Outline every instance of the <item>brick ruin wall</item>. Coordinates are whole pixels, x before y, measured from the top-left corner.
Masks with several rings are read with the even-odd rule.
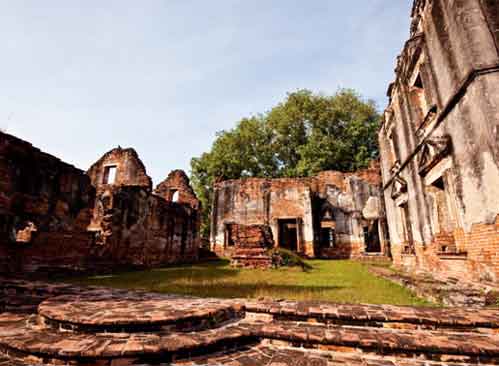
[[[190,183],[191,182],[183,170],[175,170],[170,173],[166,179],[155,188],[155,194],[170,202],[176,200],[177,203],[187,205],[196,210],[200,210],[201,208],[200,202],[197,197]]]
[[[91,219],[95,192],[87,175],[82,171],[34,148],[31,144],[6,134],[0,133],[0,271],[5,272],[42,270],[46,267],[81,268],[85,266],[86,259],[92,256],[93,248],[91,235],[86,231]]]
[[[345,173],[330,171],[322,172],[315,177],[305,178],[262,179],[254,178],[222,182],[215,185],[212,215],[212,236],[211,241],[212,249],[221,255],[229,256],[233,255],[234,248],[227,244],[227,228],[234,224],[243,225],[266,225],[271,228],[276,246],[279,246],[281,231],[279,223],[285,221],[297,230],[297,252],[310,257],[345,258],[364,256],[365,246],[362,225],[369,220],[363,217],[364,212],[371,220],[383,219],[383,212],[380,187],[381,179],[378,166],[374,165],[368,169],[354,173]],[[328,248],[318,247],[318,236],[321,229],[321,214],[329,208],[334,218],[335,240],[334,247]]]
[[[310,217],[311,204],[310,187],[294,179],[288,179],[268,180],[255,178],[238,181],[229,181],[218,184],[215,188],[212,216],[212,246],[214,251],[220,254],[231,256],[233,248],[226,246],[225,229],[227,225],[237,224],[248,225],[269,225],[272,229],[274,238],[278,238],[277,218],[284,218],[292,219]],[[304,230],[301,234],[303,251],[309,250],[313,240],[313,234],[311,230],[312,223],[310,219],[304,225]]]
[[[115,149],[105,155],[86,173],[34,148],[31,144],[9,135],[0,133],[0,272],[41,272],[89,270],[98,271],[132,266],[149,267],[172,263],[196,261],[199,242],[199,208],[179,202],[172,202],[152,192],[152,183],[134,149]],[[106,184],[103,176],[106,166],[117,166],[114,184]]]
[[[498,40],[499,6],[496,1],[478,0],[451,2],[441,0],[425,1],[417,0],[414,7],[411,37],[398,60],[396,81],[389,88],[390,102],[380,134],[380,146],[387,216],[392,244],[392,252],[395,265],[406,270],[430,272],[438,277],[477,281],[499,281],[499,234],[498,225],[499,203],[499,66]],[[414,248],[408,253],[404,248]]]

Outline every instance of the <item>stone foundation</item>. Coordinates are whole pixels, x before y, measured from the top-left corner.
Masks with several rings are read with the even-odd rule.
[[[494,223],[489,225],[485,224],[472,225],[471,232],[467,233],[462,229],[457,229],[446,241],[445,246],[449,241],[457,248],[469,248],[469,251],[441,251],[442,241],[440,237],[427,246],[420,244],[415,245],[416,255],[405,254],[400,251],[404,244],[394,245],[392,249],[395,267],[409,273],[421,271],[426,271],[439,278],[448,278],[470,282],[476,281],[485,282],[496,282],[499,275],[499,258],[496,254],[499,243],[499,214]]]

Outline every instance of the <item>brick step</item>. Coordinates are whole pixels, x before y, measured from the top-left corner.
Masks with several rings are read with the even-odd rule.
[[[336,350],[340,349],[344,352],[356,352],[371,353],[379,355],[390,355],[396,357],[405,357],[416,358],[422,356],[429,360],[435,360],[460,359],[475,363],[488,363],[495,364],[499,363],[499,336],[488,334],[414,330],[407,330],[330,325],[324,325],[296,322],[275,321],[268,324],[254,325],[251,331],[262,339],[277,340],[281,346],[283,340],[291,347]]]
[[[265,249],[259,248],[239,248],[235,250],[234,255],[234,256],[241,255],[263,255],[268,256],[267,252]]]
[[[240,320],[245,312],[242,305],[236,301],[204,298],[187,298],[171,295],[149,293],[113,291],[105,289],[97,289],[78,295],[70,295],[51,298],[41,303],[38,308],[38,316],[37,323],[42,326],[73,331],[87,332],[106,332],[125,333],[148,332],[187,332],[217,327],[227,322]]]
[[[238,255],[240,256],[235,256],[232,258],[232,262],[242,261],[253,260],[255,261],[272,262],[272,258],[268,256],[260,255]]]
[[[312,321],[321,323],[393,328],[428,329],[432,330],[441,329],[448,329],[471,332],[494,333],[499,333],[499,311],[495,309],[477,309],[455,308],[451,310],[444,308],[406,307],[404,306],[382,305],[344,304],[335,304],[327,302],[294,301],[286,300],[281,301],[263,300],[256,301],[246,300],[245,307],[247,315],[253,313],[253,317],[271,320],[281,320]]]
[[[266,249],[260,247],[256,248],[241,247],[237,248],[231,258],[231,266],[238,268],[256,268],[267,269],[272,267],[272,257],[268,255]]]
[[[257,338],[249,325],[231,325],[213,329],[188,333],[165,332],[111,333],[97,333],[93,334],[76,332],[61,331],[51,328],[43,328],[37,324],[36,315],[26,316],[11,314],[0,314],[0,352],[10,357],[29,359],[36,365],[36,357],[41,363],[82,362],[86,364],[105,364],[104,360],[112,360],[125,361],[131,359],[149,359],[161,356],[162,363],[170,360],[215,352],[231,347],[235,348],[257,342]]]
[[[243,257],[232,258],[231,262],[231,266],[236,268],[257,269],[255,268],[264,269],[268,269],[272,267],[272,259],[268,257],[260,257],[249,256]]]
[[[204,355],[223,350],[240,347],[263,341],[282,346],[324,350],[405,358],[422,358],[439,361],[460,359],[468,363],[499,363],[499,336],[488,334],[384,329],[368,327],[354,327],[331,325],[315,325],[308,323],[275,321],[268,324],[249,323],[245,322],[209,330],[187,333],[162,332],[154,333],[132,333],[128,334],[106,333],[90,334],[58,331],[37,326],[35,316],[28,317],[10,316],[5,314],[0,317],[0,351],[6,354],[28,357],[34,355],[44,360],[82,360],[96,362],[107,359],[123,360],[129,358],[141,360],[160,356],[165,360],[188,358],[194,355]]]
[[[338,352],[313,351],[271,346],[267,344],[260,344],[253,347],[249,347],[232,352],[223,352],[212,355],[199,357],[188,360],[174,362],[171,366],[195,366],[218,365],[242,366],[269,365],[290,366],[302,365],[311,366],[334,366],[338,365],[347,366],[456,366],[474,365],[471,363],[458,363],[454,363],[450,361],[442,362],[384,356],[379,356],[370,354]]]

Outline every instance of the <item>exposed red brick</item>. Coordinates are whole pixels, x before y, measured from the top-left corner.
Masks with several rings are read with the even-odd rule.
[[[253,178],[220,182],[214,185],[214,203],[212,215],[212,233],[211,244],[214,251],[226,256],[234,255],[233,250],[228,244],[226,232],[231,225],[265,225],[271,228],[276,246],[284,246],[308,257],[347,258],[356,258],[364,256],[369,246],[364,235],[364,228],[374,232],[380,227],[380,238],[377,252],[381,255],[389,253],[382,231],[384,216],[380,185],[381,180],[379,168],[374,162],[370,168],[359,172],[347,173],[332,171],[321,172],[316,177],[269,179]],[[323,239],[328,236],[328,230],[332,239]],[[289,228],[290,236],[285,233]]]
[[[172,174],[182,184],[182,201],[174,203],[152,193],[152,182],[135,150],[116,148],[107,153],[89,169],[88,174],[37,149],[28,143],[8,134],[0,133],[0,272],[24,272],[39,271],[100,269],[111,270],[120,266],[155,266],[163,264],[197,260],[199,243],[199,206],[184,174],[177,171]],[[105,178],[107,167],[115,167],[115,178],[112,182]]]

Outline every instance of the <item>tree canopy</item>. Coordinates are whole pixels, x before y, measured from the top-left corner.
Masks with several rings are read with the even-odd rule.
[[[315,94],[308,90],[301,90],[288,94],[286,100],[276,106],[266,113],[240,120],[234,129],[218,132],[211,150],[191,160],[192,178],[194,188],[204,206],[203,234],[208,236],[212,186],[216,181],[249,177],[289,177],[310,176],[324,170],[353,171],[367,166],[370,160],[377,158],[378,150],[376,134],[380,116],[373,101],[365,101],[352,89],[343,89],[331,96]]]

